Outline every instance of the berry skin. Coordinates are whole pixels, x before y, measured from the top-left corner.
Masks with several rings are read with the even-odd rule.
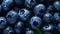
[[[47,9],[47,13],[48,12],[52,13],[54,9],[55,8],[51,5],[49,5]]]
[[[35,6],[34,11],[35,15],[42,16],[45,12],[46,8],[45,5],[41,4],[37,4],[39,5]]]
[[[24,0],[15,0],[15,3],[18,5],[23,4]]]
[[[22,31],[24,24],[24,23],[20,21],[15,25],[15,29],[14,27],[16,33],[19,34],[20,34],[21,30]]]
[[[42,29],[42,31],[45,33],[43,34],[49,33],[49,34],[53,33],[55,28],[54,25],[50,24],[46,25],[44,25]]]
[[[14,32],[12,28],[8,26],[5,30],[4,28],[3,34],[14,34]]]
[[[29,8],[33,8],[36,4],[36,0],[25,0],[25,6]]]
[[[34,34],[34,31],[30,30],[28,30],[27,29],[26,34]]]
[[[13,10],[12,10],[8,12],[6,16],[7,20],[9,24],[15,24],[17,20],[18,16],[17,12]]]
[[[60,11],[60,1],[55,1],[57,2],[53,2],[55,3],[53,4],[55,8],[59,11]]]
[[[60,22],[57,26],[57,31],[60,32]]]
[[[0,14],[2,11],[2,5],[0,5]]]
[[[3,8],[5,11],[9,11],[11,6],[12,6],[13,2],[13,0],[3,0],[2,4]]]
[[[0,29],[4,29],[6,27],[7,23],[6,18],[4,17],[0,17]]]
[[[21,9],[18,14],[19,15],[19,19],[22,19],[20,20],[25,21],[29,19],[30,15],[30,11],[24,8],[25,9]]]
[[[31,18],[29,24],[32,29],[35,29],[40,27],[41,25],[42,27],[42,22],[41,18],[37,17],[39,16],[35,16]]]
[[[46,13],[43,15],[43,19],[46,23],[50,23],[52,20],[52,14],[48,13]]]
[[[54,13],[54,17],[53,18],[54,22],[58,22],[56,23],[60,22],[60,14],[58,13]]]
[[[34,32],[30,30],[31,31],[26,31],[26,34],[34,34]]]

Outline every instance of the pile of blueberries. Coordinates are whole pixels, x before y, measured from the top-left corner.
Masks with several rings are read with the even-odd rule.
[[[0,34],[35,34],[35,31],[38,27],[39,31],[40,29],[43,34],[60,34],[60,0],[0,0]]]

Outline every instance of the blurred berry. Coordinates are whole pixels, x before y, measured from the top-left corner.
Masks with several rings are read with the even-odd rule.
[[[14,1],[12,0],[3,0],[2,4],[3,8],[5,11],[9,11],[11,7],[12,6]]]
[[[36,0],[25,0],[25,6],[29,8],[33,8],[36,4]]]
[[[12,10],[8,12],[6,16],[7,20],[9,24],[15,24],[17,20],[18,16],[17,12],[13,10]]]
[[[53,22],[52,21],[52,14],[48,13],[45,13],[43,16],[43,20],[47,23]]]
[[[24,24],[24,23],[20,21],[15,25],[15,29],[14,27],[16,33],[19,34],[20,34],[23,28]]]
[[[12,28],[8,26],[5,30],[4,28],[3,34],[14,34],[13,28]]]
[[[7,23],[7,21],[5,17],[0,17],[0,29],[4,29],[6,27]]]

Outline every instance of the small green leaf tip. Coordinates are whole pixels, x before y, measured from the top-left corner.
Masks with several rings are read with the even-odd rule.
[[[42,34],[42,32],[38,27],[35,31],[35,34]]]

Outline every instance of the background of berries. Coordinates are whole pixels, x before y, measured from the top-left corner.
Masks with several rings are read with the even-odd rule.
[[[60,0],[0,0],[0,34],[60,34]]]

